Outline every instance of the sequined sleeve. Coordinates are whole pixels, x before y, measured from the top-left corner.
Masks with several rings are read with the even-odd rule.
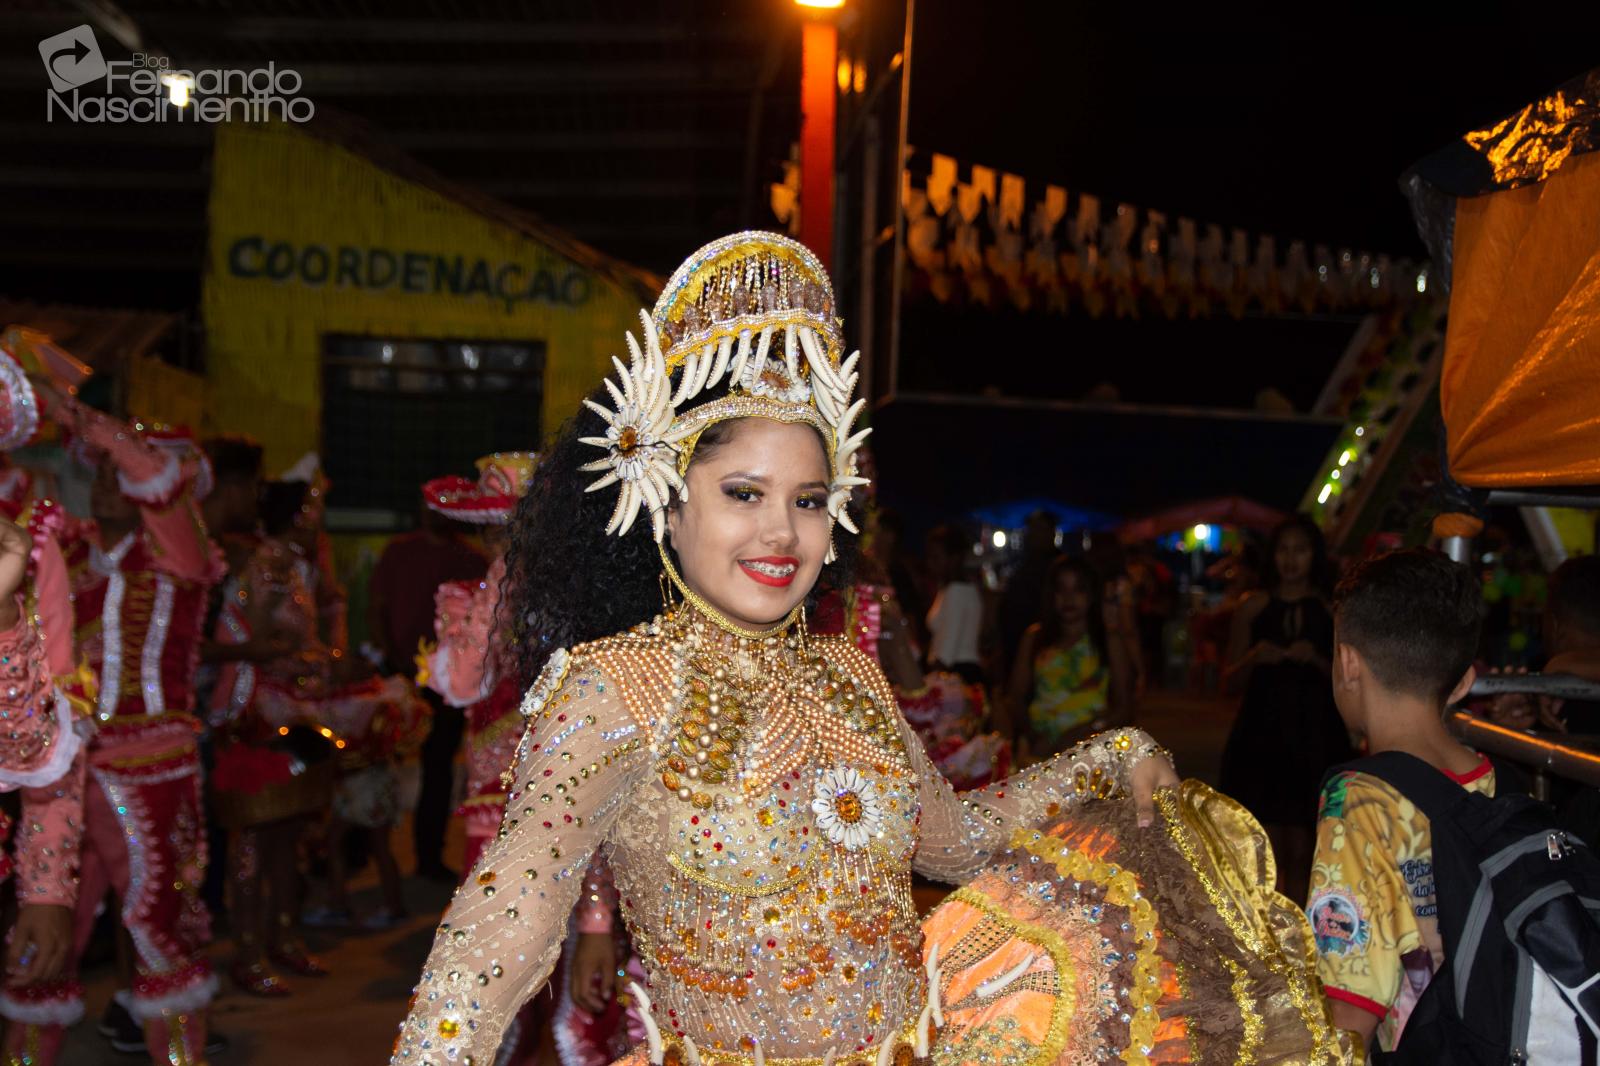
[[[981,789],[957,793],[928,756],[920,738],[900,713],[893,690],[875,660],[847,642],[835,641],[830,649],[857,682],[866,685],[879,705],[892,708],[911,767],[918,782],[919,836],[912,868],[922,876],[960,885],[975,877],[1008,842],[1014,829],[1033,826],[1086,799],[1119,796],[1128,793],[1132,768],[1145,757],[1162,751],[1149,735],[1132,727],[1103,732],[1047,761]]]
[[[982,870],[996,853],[1008,846],[1014,829],[1036,825],[1058,814],[1064,808],[1089,799],[1127,795],[1133,765],[1159,750],[1150,736],[1137,728],[1123,728],[1100,733],[1047,761],[981,789],[958,793],[952,788],[926,754],[919,738],[901,719],[901,726],[914,772],[918,775],[922,815],[918,846],[912,863],[917,874],[951,883],[965,883]]]
[[[219,580],[225,567],[216,548],[209,540],[191,490],[198,467],[148,442],[125,424],[68,397],[48,414],[94,449],[105,452],[117,469],[118,485],[124,496],[140,507],[144,530],[154,548],[155,566],[179,579],[210,582]]]
[[[517,752],[513,784],[501,829],[457,893],[440,926],[394,1052],[392,1064],[493,1062],[503,1031],[520,1006],[542,986],[553,968],[596,847],[606,839],[622,807],[647,775],[646,731],[607,676],[582,656],[558,652],[523,701],[530,725]]]

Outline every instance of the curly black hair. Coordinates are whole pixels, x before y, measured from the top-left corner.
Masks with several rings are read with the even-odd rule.
[[[615,487],[587,494],[584,487],[601,475],[578,468],[597,459],[602,453],[578,438],[603,436],[608,426],[587,406],[581,407],[543,454],[533,481],[513,516],[500,601],[503,614],[498,623],[514,636],[518,676],[523,685],[531,684],[554,651],[622,632],[657,615],[662,608],[661,564],[648,516],[642,512],[624,537],[604,533],[618,496]],[[847,589],[859,550],[859,538],[840,528],[835,535],[837,559],[824,567],[810,595],[812,600],[830,589]],[[696,445],[695,459],[703,458],[727,437],[732,422],[711,426]],[[727,394],[725,383],[696,396],[697,405]],[[588,398],[606,408],[612,403],[602,385]],[[850,513],[859,528],[859,512],[852,502]]]

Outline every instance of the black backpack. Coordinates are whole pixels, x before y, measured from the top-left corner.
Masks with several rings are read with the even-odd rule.
[[[1384,752],[1335,767],[1329,775],[1355,770],[1388,783],[1425,814],[1431,824],[1434,880],[1445,959],[1411,1012],[1394,1052],[1372,1051],[1373,1063],[1482,1066],[1558,1063],[1595,1065],[1600,1034],[1600,861],[1586,844],[1560,829],[1548,808],[1523,794],[1491,797],[1465,789],[1422,759],[1400,752]]]

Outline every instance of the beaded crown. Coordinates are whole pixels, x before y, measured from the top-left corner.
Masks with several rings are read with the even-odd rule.
[[[654,539],[660,544],[671,497],[688,498],[684,477],[697,440],[707,427],[729,419],[756,417],[812,425],[823,437],[830,467],[828,510],[831,521],[857,533],[845,506],[853,489],[869,482],[858,474],[856,454],[870,430],[850,432],[866,401],[854,399],[859,351],[845,359],[831,285],[822,265],[804,245],[776,234],[749,230],[723,238],[698,250],[675,271],[651,313],[640,312],[643,344],[630,333],[626,337],[631,358],[627,366],[614,356],[615,378],[604,380],[614,407],[583,401],[607,422],[606,435],[581,440],[605,451],[605,456],[580,468],[602,474],[586,491],[618,485],[618,501],[606,528],[607,534],[625,535],[643,509],[649,513]],[[692,401],[725,380],[729,390],[717,399],[696,405]]]

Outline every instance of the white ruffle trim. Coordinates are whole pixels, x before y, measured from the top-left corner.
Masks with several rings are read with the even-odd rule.
[[[22,788],[41,787],[54,783],[66,773],[84,742],[76,728],[71,704],[59,690],[52,689],[55,700],[56,738],[48,758],[42,766],[28,771],[0,769],[0,793]]]
[[[156,505],[166,503],[175,495],[183,480],[183,468],[178,456],[169,452],[163,452],[163,465],[160,471],[148,478],[140,481],[130,481],[123,472],[118,471],[118,486],[125,496],[137,503]]]
[[[464,696],[457,692],[450,675],[448,647],[442,643],[427,657],[430,675],[427,687],[437,693],[448,706],[460,709],[468,708],[485,699],[493,690],[492,673],[486,669],[477,692]]]
[[[35,1001],[18,1001],[0,990],[0,1015],[10,1021],[28,1025],[50,1025],[71,1026],[80,1021],[85,1013],[85,1005],[81,996],[62,999]]]
[[[219,988],[218,978],[213,974],[208,974],[204,979],[156,998],[145,998],[134,994],[125,1005],[135,1021],[141,1024],[164,1013],[178,1013],[199,1011],[209,1005],[215,997]]]
[[[6,392],[12,423],[11,432],[0,439],[0,450],[9,451],[26,445],[38,430],[39,414],[35,393],[22,368],[8,352],[0,348],[0,388]]]

